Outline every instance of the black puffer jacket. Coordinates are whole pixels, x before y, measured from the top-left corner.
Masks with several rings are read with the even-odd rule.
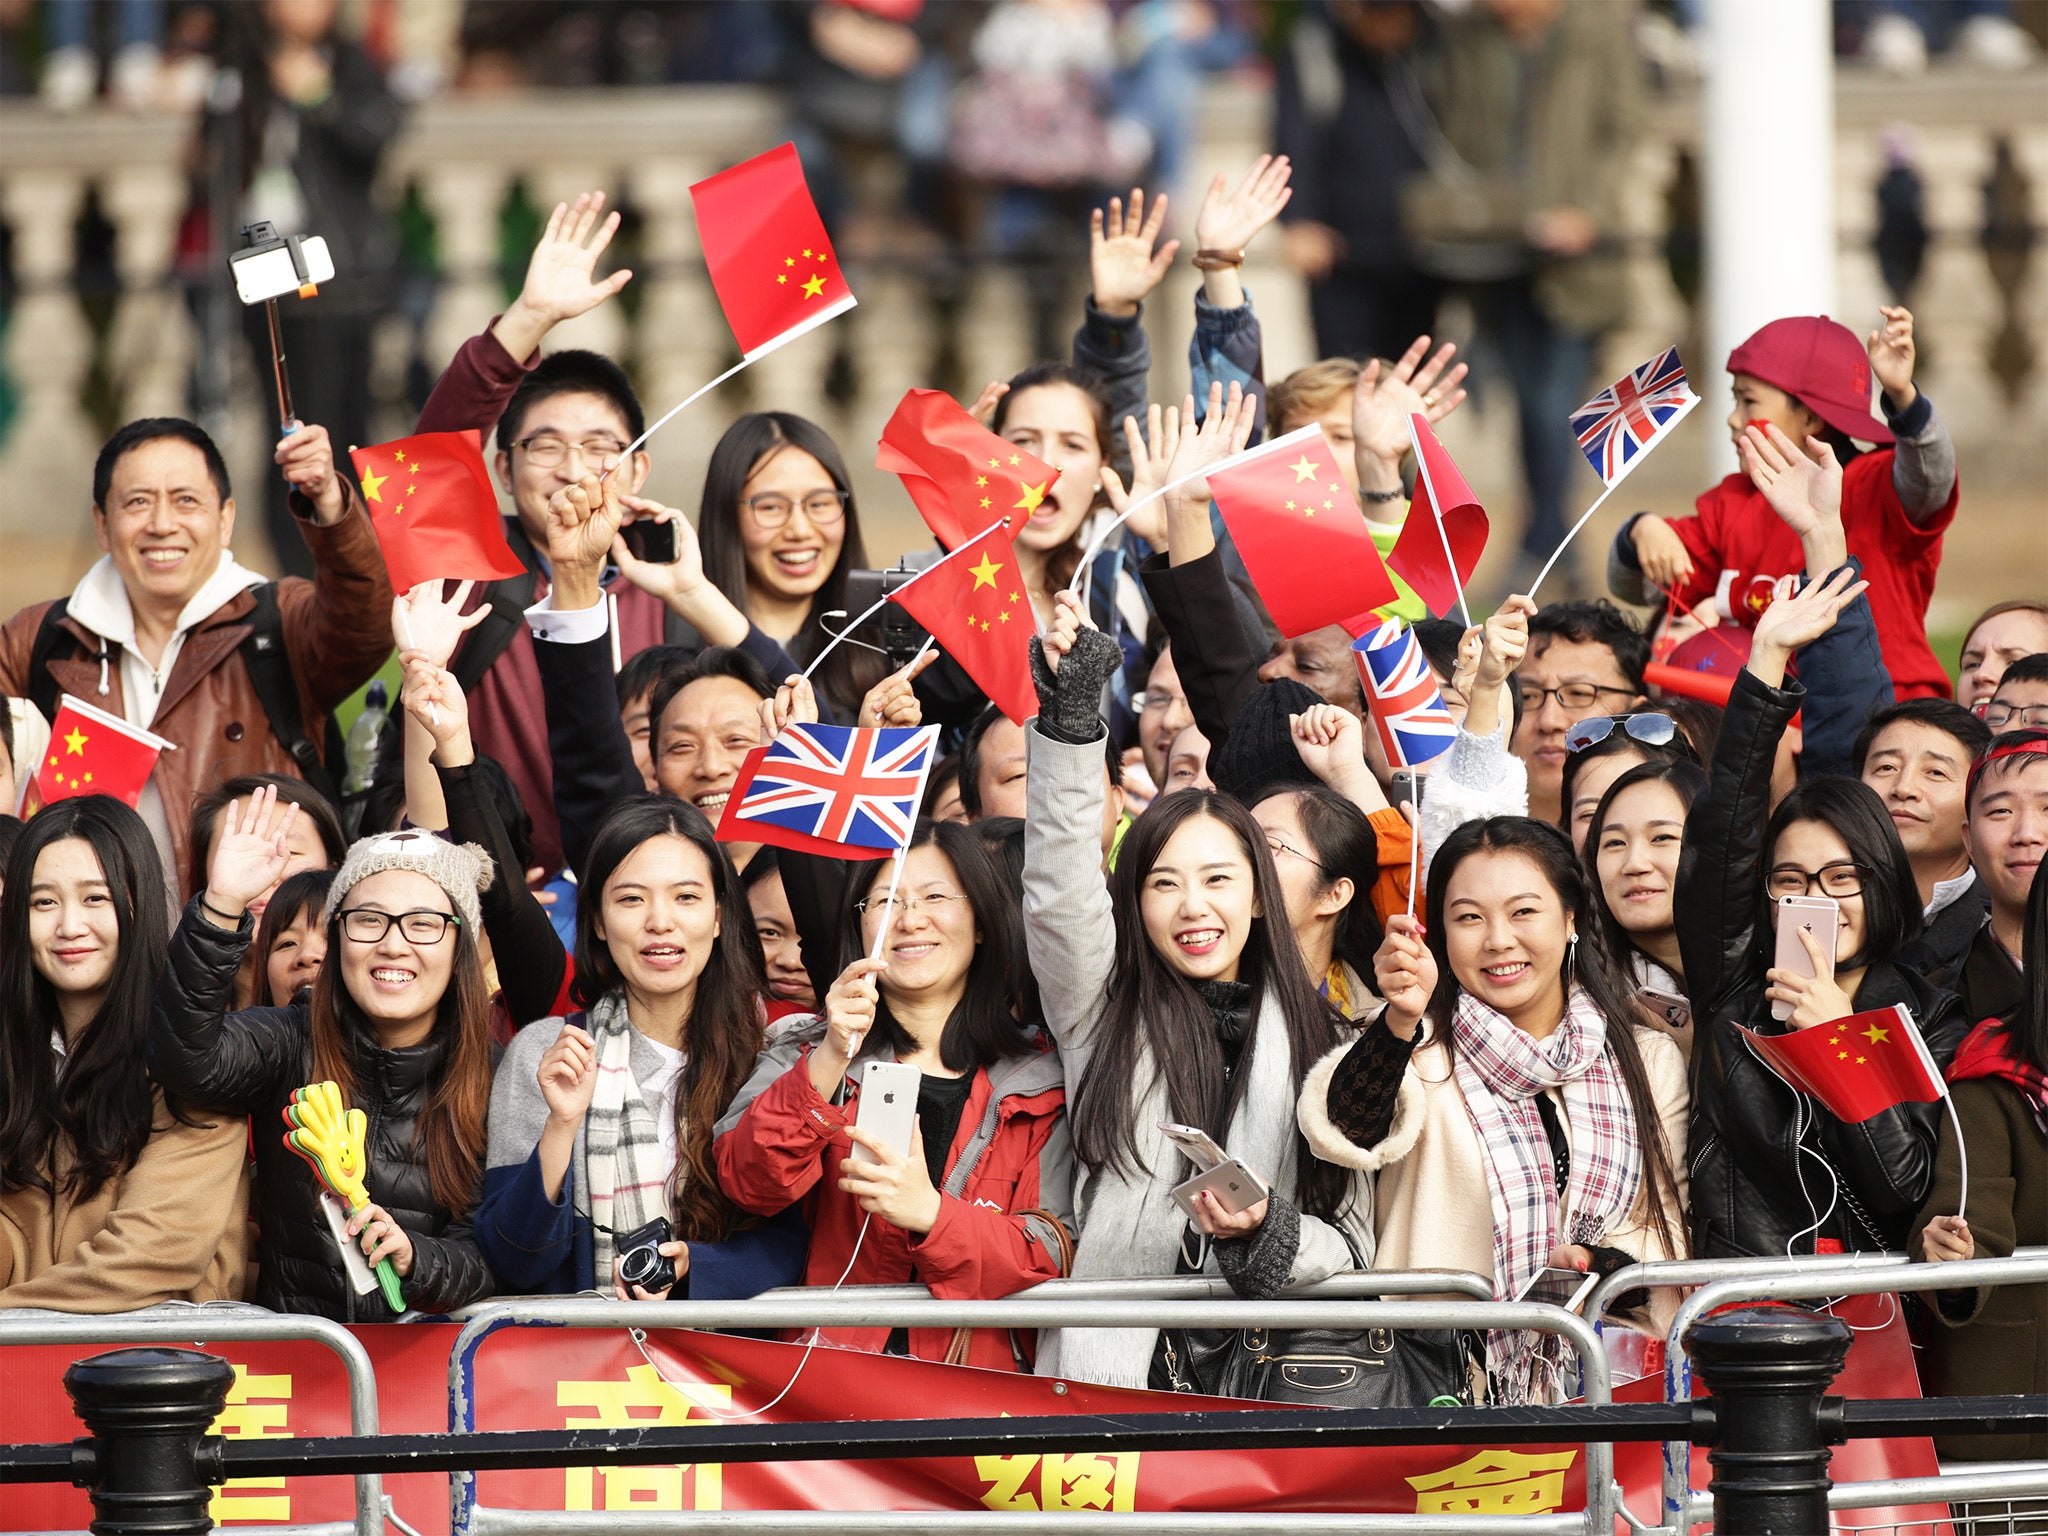
[[[318,1204],[318,1187],[307,1165],[284,1145],[283,1109],[311,1074],[310,1016],[305,1005],[228,1012],[234,977],[255,926],[247,916],[236,934],[208,923],[194,900],[174,935],[153,1004],[148,1041],[149,1070],[168,1092],[210,1108],[251,1116],[254,1128],[260,1272],[254,1301],[276,1311],[315,1314],[346,1322],[390,1322],[394,1317],[378,1289],[360,1297],[354,1293]],[[353,1105],[366,1112],[367,1192],[410,1234],[416,1255],[403,1292],[412,1310],[428,1313],[446,1312],[489,1295],[494,1281],[472,1234],[469,1210],[456,1217],[434,1203],[423,1153],[412,1137],[447,1044],[438,1034],[419,1046],[395,1051],[358,1041]]]
[[[1786,1033],[1764,997],[1773,939],[1760,920],[1762,840],[1769,815],[1771,769],[1778,741],[1806,694],[1796,681],[1775,690],[1745,670],[1734,687],[1711,770],[1709,791],[1690,811],[1674,907],[1694,1021],[1690,1191],[1695,1252],[1704,1257],[1812,1254],[1818,1238],[1835,1238],[1847,1251],[1901,1249],[1933,1178],[1940,1106],[1910,1103],[1848,1125],[1784,1083],[1741,1038],[1745,1026],[1766,1034]],[[1952,994],[1936,989],[1911,970],[1882,959],[1868,966],[1854,999],[1859,1012],[1905,1003],[1938,1065],[1945,1068],[1967,1028]]]

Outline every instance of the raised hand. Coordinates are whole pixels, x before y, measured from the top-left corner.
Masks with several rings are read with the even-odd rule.
[[[1867,335],[1866,348],[1873,375],[1898,410],[1903,411],[1917,399],[1914,373],[1917,356],[1913,315],[1904,306],[1879,306],[1883,324]]]
[[[633,555],[622,536],[613,540],[610,557],[629,582],[673,608],[691,601],[708,583],[702,563],[701,547],[697,532],[682,513],[645,497],[622,494],[618,499],[622,510],[621,527],[634,522],[668,523],[675,528],[677,560],[667,563],[646,562]]]
[[[1081,629],[1097,627],[1076,593],[1063,589],[1054,595],[1054,613],[1052,622],[1041,638],[1047,670],[1056,676],[1062,659],[1072,650]]]
[[[1693,558],[1687,546],[1663,517],[1646,513],[1636,519],[1630,531],[1630,536],[1642,573],[1648,581],[1666,592],[1675,591],[1691,578],[1694,572]]]
[[[1401,1039],[1412,1039],[1425,1013],[1438,981],[1437,963],[1423,940],[1420,921],[1400,912],[1388,918],[1384,938],[1374,957],[1375,990],[1388,1002],[1381,1021]]]
[[[537,1082],[551,1119],[570,1129],[580,1124],[593,1097],[596,1080],[596,1049],[592,1037],[582,1028],[565,1023],[556,1040],[543,1055],[537,1070]]]
[[[1776,425],[1761,428],[1753,421],[1745,426],[1738,448],[1745,471],[1784,523],[1804,541],[1821,529],[1841,524],[1842,469],[1829,446],[1818,437],[1809,437],[1803,454]],[[1842,553],[1846,554],[1845,534]]]
[[[1262,155],[1254,162],[1234,191],[1228,190],[1226,176],[1220,172],[1212,180],[1196,218],[1195,231],[1199,250],[1239,253],[1281,213],[1291,199],[1291,164],[1286,156]]]
[[[434,739],[436,759],[446,767],[460,767],[474,760],[468,721],[466,696],[454,674],[419,650],[402,650],[399,657],[404,673],[400,697],[403,708],[418,721]]]
[[[879,997],[877,977],[887,969],[887,961],[863,957],[846,966],[820,1003],[826,1022],[825,1036],[809,1056],[808,1071],[813,1085],[822,1096],[829,1097],[835,1092],[875,1020]]]
[[[569,611],[593,606],[601,599],[600,574],[613,545],[624,514],[618,481],[586,474],[582,480],[558,490],[549,501],[545,513],[546,536],[553,573],[556,606]]]
[[[1168,480],[1167,470],[1178,441],[1181,413],[1150,404],[1143,433],[1136,417],[1126,416],[1123,426],[1132,465],[1132,478],[1127,490],[1114,468],[1105,462],[1100,473],[1110,506],[1121,516],[1130,506],[1156,494]],[[1167,533],[1163,502],[1153,501],[1131,516],[1128,524],[1132,532],[1157,548],[1165,548]]]
[[[1801,592],[1773,600],[1756,622],[1747,669],[1773,688],[1782,686],[1786,663],[1793,652],[1821,637],[1833,627],[1845,607],[1868,589],[1869,581],[1855,579],[1854,567],[1842,566],[1820,582],[1809,582]]]
[[[1432,423],[1442,420],[1467,399],[1467,391],[1460,386],[1469,369],[1462,361],[1452,366],[1457,348],[1448,341],[1431,354],[1429,335],[1419,336],[1390,369],[1383,369],[1379,359],[1369,360],[1359,374],[1352,394],[1352,419],[1356,454],[1360,457],[1362,478],[1368,456],[1383,468],[1396,469],[1410,446],[1408,417],[1420,412]]]
[[[771,741],[791,724],[816,724],[820,716],[813,685],[803,674],[791,674],[772,696],[763,700],[761,706],[764,741]]]
[[[515,359],[524,362],[552,326],[591,310],[620,291],[633,275],[625,268],[602,280],[594,279],[594,268],[619,227],[620,215],[616,211],[601,217],[606,195],[600,191],[580,194],[572,204],[557,204],[531,256],[521,292],[494,327],[494,334]]]
[[[1009,392],[1010,386],[1007,381],[995,380],[985,385],[972,405],[968,407],[969,414],[984,427],[991,425],[997,405]]]
[[[416,652],[435,667],[447,667],[462,636],[482,622],[489,610],[484,605],[467,614],[463,612],[476,584],[467,580],[458,583],[452,595],[444,596],[445,581],[435,580],[420,584],[407,593],[394,598],[392,626],[395,644],[402,650]]]
[[[257,899],[279,884],[289,858],[288,836],[301,807],[291,802],[279,809],[276,786],[266,784],[245,800],[232,802],[223,810],[220,836],[209,862],[207,885],[202,897],[204,908],[232,923]]]
[[[916,727],[922,723],[921,705],[913,685],[916,678],[939,658],[939,650],[930,646],[904,666],[886,677],[866,693],[858,713],[858,724],[863,727]]]
[[[1137,313],[1140,304],[1162,280],[1181,244],[1175,239],[1154,251],[1165,217],[1169,199],[1163,194],[1156,198],[1147,217],[1143,190],[1133,187],[1127,212],[1121,198],[1110,198],[1106,216],[1100,208],[1091,214],[1090,239],[1090,265],[1092,297],[1098,311],[1115,318],[1129,318]]]
[[[1186,480],[1177,493],[1186,501],[1206,502],[1211,498],[1206,478],[1188,479],[1242,450],[1250,435],[1256,414],[1256,398],[1246,395],[1237,383],[1230,383],[1227,393],[1219,380],[1210,385],[1206,415],[1197,426],[1193,395],[1184,396],[1174,449],[1166,470],[1167,484]]]
[[[274,461],[280,468],[286,481],[310,501],[314,509],[316,523],[325,526],[337,522],[347,511],[347,493],[336,469],[331,439],[326,427],[308,423],[281,439],[274,450]]]
[[[1510,596],[1482,627],[1481,647],[1474,673],[1474,691],[1497,690],[1518,667],[1526,653],[1529,641],[1529,621],[1537,611],[1537,605],[1527,595],[1515,594]]]

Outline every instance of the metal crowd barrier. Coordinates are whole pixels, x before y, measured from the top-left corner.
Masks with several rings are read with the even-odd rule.
[[[321,1317],[276,1313],[239,1305],[217,1309],[201,1305],[110,1315],[0,1314],[0,1345],[97,1344],[118,1345],[312,1341],[337,1354],[347,1375],[352,1434],[373,1435],[380,1431],[374,1367],[361,1342],[342,1325]],[[264,1536],[383,1536],[385,1507],[380,1474],[355,1475],[356,1516],[353,1522],[263,1527]]]
[[[842,1290],[835,1293],[802,1292],[738,1302],[623,1303],[571,1298],[502,1302],[471,1309],[449,1357],[450,1430],[475,1431],[475,1355],[490,1335],[509,1327],[760,1329],[858,1326],[952,1328],[1142,1327],[1316,1329],[1419,1328],[1518,1328],[1557,1334],[1569,1341],[1578,1356],[1588,1404],[1610,1402],[1610,1380],[1604,1348],[1588,1321],[1559,1307],[1530,1303],[1395,1301],[1300,1298],[1267,1301],[1227,1300],[1037,1298],[1032,1292],[998,1301],[940,1301],[925,1295],[880,1299]],[[1612,1444],[1584,1440],[1587,1508],[1557,1515],[1476,1516],[1118,1513],[1113,1528],[1124,1536],[1187,1536],[1203,1532],[1319,1532],[1349,1536],[1550,1536],[1611,1531],[1617,1513]],[[452,1536],[502,1536],[539,1531],[551,1536],[668,1536],[680,1527],[726,1532],[784,1530],[806,1518],[789,1512],[536,1512],[479,1505],[473,1472],[451,1476]],[[946,1536],[991,1529],[1022,1531],[1019,1514],[986,1510],[827,1516],[835,1529]],[[1345,1278],[1383,1295],[1393,1272]],[[1084,1515],[1061,1513],[1058,1531],[1087,1530]],[[1451,1276],[1426,1272],[1429,1290],[1442,1292]]]

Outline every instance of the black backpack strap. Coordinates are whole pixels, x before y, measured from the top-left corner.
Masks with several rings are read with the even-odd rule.
[[[46,610],[33,640],[28,671],[26,695],[48,722],[54,723],[59,694],[57,682],[48,671],[48,664],[62,647],[69,651],[77,648],[76,638],[62,626],[68,610],[68,600],[59,599]]]
[[[338,806],[340,802],[338,787],[306,729],[298,688],[285,641],[275,582],[266,582],[251,589],[256,605],[246,619],[253,629],[240,648],[247,673],[274,735],[295,761],[299,776]]]
[[[504,651],[524,622],[524,611],[536,601],[537,577],[531,571],[490,584],[487,616],[465,637],[450,668],[465,694],[471,692]]]

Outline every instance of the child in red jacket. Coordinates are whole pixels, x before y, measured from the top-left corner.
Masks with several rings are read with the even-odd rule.
[[[1822,316],[1791,317],[1770,322],[1733,351],[1728,362],[1736,404],[1726,424],[1739,446],[1745,424],[1774,425],[1795,443],[1822,438],[1844,464],[1842,511],[1850,554],[1861,560],[1888,670],[1897,698],[1949,696],[1949,678],[1926,640],[1925,615],[1939,566],[1943,536],[1957,509],[1954,447],[1929,398],[1914,385],[1913,317],[1903,307],[1884,307],[1881,324],[1861,347],[1849,329]],[[1723,621],[1753,627],[1757,616],[1804,566],[1799,541],[1744,473],[1736,472],[1698,497],[1696,516],[1668,519],[1643,511],[1625,522],[1609,555],[1610,589],[1626,602],[1657,603],[1652,584],[1690,609],[1711,597]],[[1883,391],[1884,421],[1869,412],[1872,375]],[[1850,439],[1879,445],[1860,453]]]

